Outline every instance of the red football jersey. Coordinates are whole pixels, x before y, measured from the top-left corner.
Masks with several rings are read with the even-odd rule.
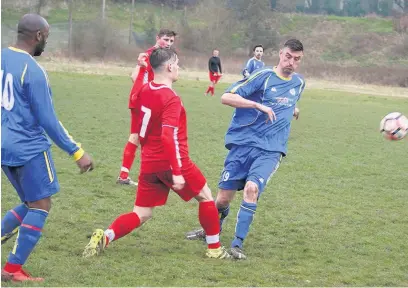
[[[180,97],[170,88],[163,84],[157,84],[150,82],[143,86],[139,94],[139,128],[139,137],[142,148],[141,156],[142,160],[141,171],[148,173],[163,171],[170,169],[169,155],[166,155],[164,146],[162,142],[162,127],[170,127],[174,128],[173,138],[175,149],[175,156],[178,160],[178,163],[181,168],[181,160],[188,157],[187,124],[186,112],[182,104]]]
[[[150,64],[149,59],[149,58],[152,53],[152,52],[158,47],[154,46],[145,51],[148,55],[146,58],[147,67],[140,67],[139,72],[133,84],[129,97],[129,108],[132,109],[137,108],[136,100],[140,90],[144,84],[148,83],[154,79],[154,73]]]

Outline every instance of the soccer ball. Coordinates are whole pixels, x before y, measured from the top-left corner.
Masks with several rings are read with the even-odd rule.
[[[387,115],[381,120],[380,127],[380,131],[386,139],[394,141],[395,140],[400,140],[404,138],[407,134],[408,132],[408,118],[402,114],[398,112],[392,112]]]

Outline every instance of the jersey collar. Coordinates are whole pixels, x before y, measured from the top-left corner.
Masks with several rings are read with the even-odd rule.
[[[26,54],[30,55],[29,53],[21,49],[15,47],[9,46],[8,48],[13,51]]]
[[[275,66],[274,65],[273,70],[278,78],[282,79],[283,80],[287,81],[291,80],[292,77],[288,77],[288,78],[282,76],[277,73],[277,66]]]

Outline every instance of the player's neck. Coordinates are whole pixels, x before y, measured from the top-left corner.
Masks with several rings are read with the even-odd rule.
[[[33,56],[34,50],[32,47],[25,42],[23,41],[19,41],[17,40],[16,44],[13,46],[12,47],[22,50]]]
[[[160,75],[155,75],[154,78],[153,82],[156,84],[159,84],[169,86],[167,87],[172,88],[172,82],[173,84],[172,80],[167,77]]]

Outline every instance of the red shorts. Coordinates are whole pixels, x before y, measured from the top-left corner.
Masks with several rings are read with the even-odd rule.
[[[170,169],[166,171],[151,173],[140,173],[138,181],[138,185],[135,203],[136,206],[145,207],[152,207],[165,205],[172,185],[172,173]],[[186,183],[183,189],[178,191],[173,191],[176,193],[186,202],[198,195],[206,183],[206,180],[198,167],[189,159],[182,160],[182,175],[184,178]]]
[[[216,83],[218,82],[221,77],[221,75],[217,74],[217,76],[213,75],[216,74],[210,71],[209,72],[209,77],[211,82]]]
[[[130,109],[131,114],[131,118],[130,133],[133,134],[138,134],[139,132],[138,122],[139,120],[139,110],[137,109]]]

